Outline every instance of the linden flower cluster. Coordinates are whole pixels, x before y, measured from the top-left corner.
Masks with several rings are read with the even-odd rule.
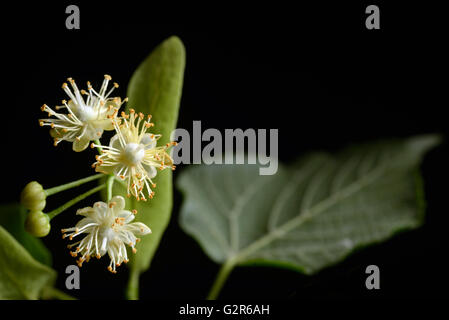
[[[68,78],[71,88],[65,83],[61,86],[70,100],[62,100],[62,106],[57,106],[53,109],[44,104],[40,109],[48,114],[50,118],[38,120],[40,125],[51,127],[50,134],[54,139],[55,146],[64,140],[73,143],[72,149],[77,152],[84,151],[92,140],[91,147],[100,150],[92,166],[99,174],[45,190],[36,182],[29,183],[22,193],[22,203],[30,212],[27,221],[27,230],[35,236],[46,236],[50,229],[50,220],[73,204],[107,186],[108,202],[96,202],[93,206],[77,210],[77,215],[85,216],[74,227],[62,229],[63,237],[71,240],[83,234],[84,238],[72,244],[68,245],[69,249],[76,246],[75,250],[70,252],[73,257],[80,256],[77,262],[80,267],[92,257],[100,258],[106,254],[110,257],[109,271],[116,274],[116,267],[128,262],[127,245],[136,253],[136,245],[141,239],[137,237],[152,233],[148,226],[140,222],[132,222],[137,211],[125,211],[125,199],[121,196],[112,196],[112,185],[116,179],[127,186],[127,196],[145,201],[149,198],[153,198],[156,185],[153,180],[159,170],[169,168],[174,170],[173,160],[166,150],[177,143],[171,142],[161,146],[156,145],[161,136],[147,131],[155,125],[151,121],[151,115],[145,116],[130,108],[129,114],[123,112],[118,116],[119,108],[128,100],[110,96],[118,84],[114,82],[112,88],[108,90],[109,83],[112,79],[109,75],[105,75],[100,91],[96,92],[88,81],[86,90],[79,90],[73,78]],[[105,183],[73,199],[67,204],[48,213],[43,212],[47,196],[105,176],[109,176]],[[104,130],[115,130],[115,134],[106,145],[100,143]],[[59,113],[54,110],[66,109],[66,113]]]
[[[108,204],[104,202],[96,202],[93,207],[86,207],[77,211],[77,215],[81,215],[85,217],[78,222],[75,227],[62,229],[63,235],[63,239],[67,237],[71,240],[81,234],[87,234],[83,239],[67,246],[69,249],[76,246],[75,250],[70,252],[74,258],[81,253],[81,257],[76,261],[80,268],[84,262],[88,262],[91,257],[99,258],[107,253],[110,259],[108,270],[116,274],[116,266],[129,262],[125,245],[126,244],[132,248],[133,253],[136,253],[135,244],[141,240],[135,235],[145,235],[151,233],[151,230],[144,224],[140,222],[132,222],[137,211],[135,210],[131,211],[125,210],[125,201],[123,197],[119,196],[114,196]]]
[[[120,97],[110,98],[111,93],[119,86],[116,82],[111,89],[107,91],[109,81],[113,79],[108,75],[105,75],[103,83],[98,93],[93,88],[89,82],[87,90],[79,90],[75,82],[72,78],[67,78],[74,92],[65,83],[61,86],[71,100],[67,101],[62,99],[62,106],[56,106],[55,110],[67,109],[68,113],[65,114],[56,112],[45,104],[41,108],[42,111],[47,112],[49,117],[53,116],[56,118],[41,119],[38,123],[42,126],[49,126],[53,129],[49,132],[54,139],[54,146],[58,145],[62,141],[66,141],[73,142],[73,150],[78,152],[86,149],[90,141],[98,139],[102,136],[104,130],[114,130],[110,120],[117,115],[118,110],[127,99],[125,99],[122,103]],[[86,101],[82,95],[87,95]]]
[[[92,143],[91,148],[98,147],[102,149],[103,153],[96,157],[96,161],[93,165],[98,173],[113,174],[125,181],[127,185],[128,197],[132,195],[136,197],[137,201],[141,200],[146,201],[146,196],[153,198],[155,192],[151,190],[157,186],[152,180],[157,174],[157,169],[162,170],[168,168],[175,169],[172,159],[167,152],[167,148],[176,144],[176,142],[171,142],[161,147],[157,147],[157,140],[162,136],[149,133],[147,133],[147,129],[153,126],[150,114],[147,118],[141,113],[137,114],[134,109],[130,109],[130,113],[126,114],[122,111],[122,119],[115,119],[113,123],[116,134],[110,141],[109,146],[99,145]]]

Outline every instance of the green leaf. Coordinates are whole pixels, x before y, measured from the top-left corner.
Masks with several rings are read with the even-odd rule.
[[[162,135],[157,144],[163,145],[170,141],[170,135],[176,126],[181,96],[185,63],[185,49],[180,39],[176,37],[170,37],[158,46],[144,61],[133,74],[128,88],[129,108],[133,108],[138,112],[153,115],[152,119],[155,124],[151,132]],[[157,175],[154,181],[157,185],[154,198],[145,202],[138,202],[134,199],[127,199],[128,208],[139,210],[135,219],[144,223],[151,228],[152,234],[142,237],[142,241],[137,247],[138,253],[132,257],[130,265],[131,271],[128,293],[128,297],[132,299],[137,298],[137,286],[139,274],[149,268],[150,263],[170,219],[173,202],[172,170],[164,170]],[[114,189],[114,194],[126,194],[125,188],[115,182]]]
[[[422,224],[424,215],[423,190],[418,169],[424,153],[440,141],[437,136],[420,136],[405,140],[375,143],[370,145],[350,148],[335,157],[325,153],[314,153],[288,167],[280,166],[276,176],[260,176],[257,165],[217,165],[192,167],[183,171],[176,183],[185,196],[180,215],[180,224],[183,230],[195,238],[209,257],[217,263],[223,264],[227,274],[234,265],[249,264],[262,264],[292,268],[310,275],[343,259],[356,248],[385,240],[400,230],[414,228]],[[218,293],[217,287],[212,297]]]
[[[24,228],[25,219],[27,215],[27,211],[24,207],[17,203],[13,203],[9,204],[0,205],[0,225],[4,227],[33,257],[35,259],[40,262],[49,266],[52,266],[52,257],[50,251],[46,248],[41,239],[35,237],[26,232]]]
[[[42,264],[35,260],[19,242],[1,226],[0,227],[0,299],[38,299],[41,295],[43,289],[53,285],[56,279],[56,272],[47,266]]]

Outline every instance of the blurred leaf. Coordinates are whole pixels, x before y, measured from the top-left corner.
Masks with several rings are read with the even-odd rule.
[[[13,236],[6,231],[1,225],[0,227],[0,299],[38,299],[43,289],[49,286],[53,286],[56,279],[56,272],[52,269],[40,263],[33,258],[22,245],[15,240]]]
[[[52,257],[50,251],[46,248],[41,239],[35,237],[26,232],[24,228],[24,224],[27,216],[27,211],[24,207],[17,203],[11,203],[9,204],[0,205],[0,225],[4,227],[36,260],[49,266],[52,266]]]
[[[423,222],[424,208],[423,190],[418,169],[423,155],[440,141],[437,136],[420,136],[405,140],[377,143],[366,146],[350,148],[337,156],[317,152],[288,167],[281,167],[275,176],[260,176],[256,165],[220,165],[191,167],[181,173],[176,183],[185,197],[180,214],[180,224],[184,231],[195,238],[209,257],[218,263],[234,266],[241,264],[263,264],[291,268],[309,274],[340,261],[356,248],[385,240],[400,230],[419,227]]]
[[[179,106],[181,97],[185,62],[185,49],[180,39],[176,37],[170,37],[158,46],[138,68],[132,76],[128,89],[128,108],[133,108],[137,111],[152,115],[155,125],[150,132],[162,135],[157,144],[162,145],[170,141],[170,134],[175,128],[177,122]],[[149,268],[150,263],[170,219],[173,202],[172,170],[163,170],[153,180],[157,185],[154,198],[145,202],[138,202],[134,199],[127,199],[127,208],[139,210],[135,221],[141,221],[151,228],[152,234],[145,236],[137,247],[139,252],[131,258],[130,267],[131,271],[128,292],[128,297],[132,299],[137,298],[137,284],[139,274]],[[121,184],[115,183],[114,188],[114,194],[126,194],[126,191]]]

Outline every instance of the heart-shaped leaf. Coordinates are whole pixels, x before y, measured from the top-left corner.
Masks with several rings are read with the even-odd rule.
[[[151,114],[155,125],[150,132],[162,135],[157,144],[163,145],[170,141],[170,135],[176,126],[181,96],[185,63],[185,49],[180,39],[176,37],[171,37],[159,45],[138,68],[132,76],[128,89],[128,107],[145,114]],[[151,228],[152,234],[144,237],[138,247],[138,253],[132,257],[130,265],[130,280],[127,292],[128,298],[135,300],[138,296],[138,282],[139,274],[149,268],[150,263],[170,219],[173,202],[172,172],[168,169],[158,173],[153,180],[157,185],[154,198],[145,202],[127,198],[127,207],[139,211],[135,219],[144,223]],[[126,190],[120,185],[116,183],[114,187],[114,194],[126,195]]]
[[[261,176],[256,165],[217,165],[192,167],[183,171],[176,183],[185,196],[180,215],[180,224],[184,231],[196,239],[210,258],[224,266],[224,273],[229,273],[235,265],[252,263],[288,267],[310,274],[340,261],[356,248],[385,240],[400,230],[418,227],[422,223],[424,214],[423,189],[418,168],[424,153],[439,142],[439,138],[434,136],[422,136],[400,141],[383,142],[349,149],[336,156],[323,153],[315,153],[288,167],[279,166],[278,174],[271,176]],[[217,284],[210,297],[215,298],[222,284]]]
[[[0,299],[38,299],[44,288],[53,286],[56,279],[56,272],[52,269],[35,260],[21,244],[0,225]]]

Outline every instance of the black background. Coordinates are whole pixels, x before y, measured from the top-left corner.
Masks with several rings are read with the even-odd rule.
[[[54,149],[47,130],[39,127],[37,119],[42,116],[39,108],[44,102],[51,106],[66,98],[60,86],[70,75],[81,84],[88,80],[98,86],[107,72],[120,84],[119,95],[125,97],[127,83],[135,69],[157,44],[172,35],[178,35],[185,44],[187,56],[183,93],[178,126],[191,130],[193,120],[201,120],[203,128],[279,128],[279,153],[281,161],[288,162],[311,150],[335,151],[350,143],[447,131],[446,101],[447,81],[444,45],[448,35],[442,32],[441,8],[417,4],[378,4],[381,12],[381,30],[365,29],[365,4],[325,4],[289,6],[273,3],[248,5],[223,3],[189,6],[121,3],[104,2],[95,4],[78,3],[81,11],[81,30],[66,30],[65,25],[67,3],[53,4],[15,4],[2,12],[2,77],[5,83],[2,88],[2,174],[4,179],[1,202],[16,201],[22,187],[32,179],[50,187],[90,175],[94,150],[73,154],[70,144],[64,142]],[[422,166],[428,207],[425,225],[417,230],[401,234],[384,243],[361,250],[339,264],[310,277],[292,271],[262,267],[242,267],[234,270],[222,292],[221,298],[309,299],[334,298],[442,298],[447,296],[448,212],[447,206],[448,146],[445,142],[428,154]],[[219,268],[205,256],[195,241],[181,231],[177,222],[181,196],[176,190],[172,219],[153,260],[151,269],[141,277],[141,299],[204,299]],[[107,263],[104,257],[81,268],[81,290],[69,292],[79,298],[122,298],[128,274],[125,266],[115,276],[106,271]],[[43,240],[52,250],[60,288],[64,288],[66,265],[75,264],[57,230],[74,224],[79,218],[67,213],[54,219],[52,233]],[[370,264],[379,265],[381,272],[381,290],[369,291],[365,288],[365,267]],[[76,195],[70,191],[50,200],[47,210],[58,206]],[[90,205],[94,199],[82,202],[79,207]]]

